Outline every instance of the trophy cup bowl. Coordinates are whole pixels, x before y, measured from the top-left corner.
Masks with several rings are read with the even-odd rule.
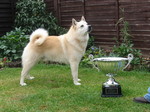
[[[101,96],[104,97],[118,97],[122,96],[121,85],[117,82],[115,81],[114,76],[115,75],[119,72],[125,69],[130,63],[133,59],[133,55],[129,53],[127,58],[119,57],[108,57],[96,58],[91,60],[93,64],[93,66],[97,69],[99,70],[97,71],[101,71],[106,74],[109,78],[104,84],[103,82],[102,88],[102,92]],[[91,58],[93,58],[92,54],[90,57]],[[128,64],[127,62],[128,60]]]

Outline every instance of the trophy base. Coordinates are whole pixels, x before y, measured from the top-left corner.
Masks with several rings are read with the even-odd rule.
[[[122,95],[121,86],[120,85],[116,85],[108,86],[108,87],[104,85],[102,87],[102,92],[101,97],[121,97]]]

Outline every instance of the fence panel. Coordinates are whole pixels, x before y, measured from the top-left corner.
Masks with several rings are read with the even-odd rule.
[[[65,27],[70,28],[68,27],[72,24],[71,23],[72,18],[76,18],[74,19],[79,20],[83,14],[84,8],[84,2],[81,0],[58,0],[59,7],[59,11],[57,12],[59,12],[59,16],[60,24]]]
[[[83,14],[86,18],[87,22],[93,26],[93,29],[92,34],[95,38],[95,42],[97,45],[106,49],[111,49],[115,42],[113,38],[116,37],[120,40],[120,34],[119,36],[121,24],[116,27],[115,25],[117,21],[121,16],[122,18],[122,14],[119,9],[124,8],[125,13],[124,11],[125,20],[129,21],[131,32],[133,36],[133,41],[135,45],[135,48],[141,49],[143,54],[148,57],[150,57],[150,4],[150,0],[45,0],[47,7],[48,11],[53,12],[56,17],[58,18],[59,22],[60,25],[66,28],[70,27],[72,18],[74,18],[78,20],[78,22]],[[13,25],[14,18],[15,14],[15,9],[14,11],[16,0],[0,0],[0,36],[4,35],[6,31],[10,31]]]
[[[119,18],[122,17],[122,13],[120,12],[120,8],[124,8],[125,12],[124,11],[125,20],[127,20],[128,21],[130,25],[131,33],[133,36],[133,41],[135,45],[134,47],[140,49],[145,56],[149,57],[150,55],[150,4],[150,0],[56,0],[57,2],[57,8],[58,8],[56,12],[59,13],[57,17],[59,18],[60,24],[61,25],[67,28],[69,28],[71,21],[72,18],[80,18],[83,14],[86,18],[87,22],[93,26],[93,29],[92,34],[95,38],[95,43],[99,46],[105,49],[111,49],[112,47],[115,43],[114,37],[117,37],[118,40],[120,40],[120,30],[121,24],[117,26],[115,26],[116,23]]]
[[[0,36],[4,35],[5,33],[11,30],[14,22],[15,12],[15,6],[16,0],[0,0]]]
[[[116,37],[117,34],[115,24],[118,18],[117,17],[117,13],[116,0],[88,0],[86,1],[85,2],[85,15],[87,19],[87,20],[92,26],[93,28],[92,35],[97,38],[95,38],[95,43],[101,47],[108,49],[109,49],[115,44],[114,37]]]
[[[124,9],[124,13],[125,19],[126,20],[129,22],[132,36],[134,37],[132,38],[135,46],[135,48],[141,49],[142,53],[144,53],[145,56],[150,57],[150,6],[149,8],[150,4],[150,0],[119,0],[119,7],[123,9]],[[120,17],[122,14],[122,12],[120,12]]]

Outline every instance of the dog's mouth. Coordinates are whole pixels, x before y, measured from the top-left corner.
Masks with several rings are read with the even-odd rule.
[[[88,25],[88,32],[91,32],[92,30],[92,26],[90,25]]]

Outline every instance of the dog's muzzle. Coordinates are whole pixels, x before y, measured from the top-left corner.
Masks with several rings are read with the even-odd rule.
[[[88,32],[91,32],[92,30],[92,26],[90,25],[88,25]]]

